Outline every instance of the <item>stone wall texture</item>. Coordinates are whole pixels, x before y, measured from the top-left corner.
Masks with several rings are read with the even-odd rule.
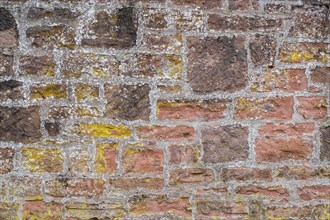
[[[118,219],[158,219],[301,220],[330,220],[330,123],[329,119],[330,65],[330,0],[0,0],[0,220],[95,220]]]

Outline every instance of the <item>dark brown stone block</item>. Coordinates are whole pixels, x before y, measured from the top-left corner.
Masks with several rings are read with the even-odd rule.
[[[41,135],[40,130],[40,118],[39,111],[40,111],[39,107],[32,106],[34,107],[22,108],[18,108],[0,107],[0,141],[13,141],[27,143],[38,141]]]
[[[320,157],[322,161],[326,160],[330,161],[330,126],[320,127],[321,137],[321,148]]]
[[[227,37],[221,37],[215,38],[207,37],[204,39],[200,39],[193,37],[188,37],[188,46],[189,50],[188,55],[188,72],[187,77],[190,85],[195,92],[204,93],[209,92],[220,91],[233,92],[241,90],[246,86],[247,78],[247,54],[244,48],[244,37],[235,37],[231,38]]]
[[[21,82],[14,80],[7,80],[9,81],[4,81],[0,82],[0,100],[12,99],[14,100],[21,99],[23,98],[22,89],[22,82]]]
[[[141,84],[137,85],[129,85],[115,86],[107,85],[105,88],[105,97],[108,102],[106,106],[106,116],[112,118],[122,119],[129,120],[138,120],[136,119],[148,120],[150,113],[150,108],[149,95],[150,87],[145,84]]]
[[[282,20],[280,19],[264,18],[266,17],[256,16],[251,17],[243,16],[234,16],[232,17],[215,14],[211,14],[209,17],[208,21],[208,25],[210,29],[220,31],[230,30],[237,31],[246,31],[263,30],[261,31],[267,30],[271,30],[280,28],[282,25]]]
[[[18,44],[18,40],[17,42],[18,36],[17,27],[15,19],[11,14],[9,11],[4,8],[0,8],[0,47],[6,47],[8,48],[12,47],[16,47]]]
[[[52,122],[47,122],[46,124],[45,122],[45,127],[50,137],[51,136],[55,136],[59,134],[60,132],[60,126],[58,122],[50,123]]]
[[[111,48],[123,49],[132,47],[135,45],[137,36],[137,18],[134,11],[134,7],[124,7],[116,10],[114,14],[109,15],[107,12],[103,11],[99,12],[96,16],[96,21],[88,25],[87,29],[94,32],[94,38],[88,37],[83,39],[82,42],[83,45],[98,47]]]
[[[232,161],[243,161],[247,159],[248,155],[248,128],[240,126],[222,126],[224,127],[212,128],[204,128],[202,131],[202,142],[204,150],[204,154],[203,161],[207,163],[222,163]]]
[[[11,148],[0,148],[0,174],[4,174],[10,172],[13,168],[13,160],[15,152],[15,150]],[[1,211],[1,207],[0,209]],[[1,215],[0,217],[1,219]]]
[[[275,57],[276,41],[275,37],[271,35],[264,35],[256,34],[250,45],[251,55],[252,62],[256,65],[273,65]]]
[[[13,75],[13,67],[12,69],[13,63],[13,56],[11,55],[7,55],[0,52],[0,76],[4,76]]]

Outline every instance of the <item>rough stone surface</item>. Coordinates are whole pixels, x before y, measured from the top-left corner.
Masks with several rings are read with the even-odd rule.
[[[247,75],[247,64],[246,51],[244,47],[244,37],[236,37],[232,38],[224,37],[212,38],[208,37],[204,39],[200,39],[192,37],[188,39],[188,46],[189,50],[188,55],[188,81],[193,90],[200,93],[204,93],[218,91],[232,92],[240,90],[246,86]],[[227,56],[226,60],[221,58]],[[219,48],[223,48],[220,51]]]
[[[148,120],[150,113],[150,104],[149,97],[150,87],[145,84],[141,84],[137,85],[116,86],[106,85],[105,90],[105,96],[108,102],[106,105],[107,113],[106,111],[106,116],[110,118],[117,118],[127,120],[135,120],[139,119]]]
[[[40,127],[40,122],[39,107],[35,107],[22,108],[18,108],[0,107],[0,141],[13,141],[26,143],[35,142],[39,140],[41,136]]]
[[[137,32],[137,19],[133,7],[124,7],[116,10],[115,13],[109,15],[107,12],[103,11],[96,13],[96,20],[89,25],[88,28],[89,32],[94,33],[90,38],[85,38],[82,40],[82,44],[85,45],[98,47],[123,49],[132,47],[136,44]]]
[[[321,149],[320,156],[322,160],[329,161],[330,159],[330,126],[325,126],[320,128],[321,136]]]
[[[204,128],[202,131],[202,142],[204,150],[204,154],[203,161],[207,163],[222,163],[232,161],[243,161],[247,159],[248,153],[248,144],[247,139],[248,135],[248,131],[247,127],[243,127],[239,126],[238,127],[228,126],[213,128]]]
[[[330,217],[330,154],[329,127],[330,43],[329,0],[61,0],[0,0],[0,220],[101,220],[116,219],[149,220],[153,219],[290,220],[324,220]]]

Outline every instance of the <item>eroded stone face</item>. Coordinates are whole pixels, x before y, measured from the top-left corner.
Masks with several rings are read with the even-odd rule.
[[[321,160],[326,161],[330,161],[330,126],[325,126],[321,128],[320,127],[321,137],[321,150],[320,154]]]
[[[108,48],[124,49],[133,47],[135,45],[137,36],[137,18],[134,11],[134,7],[124,7],[116,10],[114,13],[110,14],[104,11],[99,12],[96,16],[96,18],[92,23],[87,25],[89,36],[90,37],[86,37],[82,40],[82,44],[88,46]]]
[[[189,50],[188,55],[188,71],[187,75],[188,81],[193,91],[200,93],[205,93],[219,91],[232,92],[241,90],[246,86],[247,78],[247,62],[246,51],[244,48],[244,37],[235,37],[231,38],[227,37],[219,37],[217,38],[207,37],[203,39],[199,39],[194,37],[189,37],[187,41]]]
[[[3,47],[7,47],[11,48],[12,47],[16,47],[18,44],[17,37],[18,39],[17,28],[17,27],[15,19],[11,14],[9,11],[4,8],[0,8],[0,48]]]
[[[14,141],[18,142],[29,143],[38,141],[41,135],[40,130],[40,118],[39,107],[32,106],[34,107],[22,108],[18,108],[0,107],[0,141]]]
[[[105,88],[105,96],[108,102],[106,106],[107,111],[106,116],[112,118],[116,118],[128,120],[138,120],[136,119],[149,120],[150,110],[149,95],[150,87],[145,84],[140,84],[138,85],[129,85],[115,86],[107,85]]]
[[[204,156],[203,160],[207,163],[220,163],[232,161],[242,161],[247,159],[248,153],[248,144],[247,140],[248,136],[248,128],[239,126],[236,127],[232,126],[223,126],[225,127],[211,128],[204,128],[202,131],[202,142],[204,150]]]
[[[329,12],[329,8],[325,5],[309,5],[307,4],[303,6],[294,7],[292,12],[293,16],[293,25],[290,31],[289,35],[293,37],[297,37],[306,38],[310,37],[319,38],[324,38],[328,36],[330,31]]]

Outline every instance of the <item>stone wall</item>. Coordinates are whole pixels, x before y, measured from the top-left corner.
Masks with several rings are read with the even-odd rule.
[[[67,220],[112,219],[330,219],[330,128],[329,124],[330,40],[329,0],[66,0],[0,0],[0,219],[63,219]]]

